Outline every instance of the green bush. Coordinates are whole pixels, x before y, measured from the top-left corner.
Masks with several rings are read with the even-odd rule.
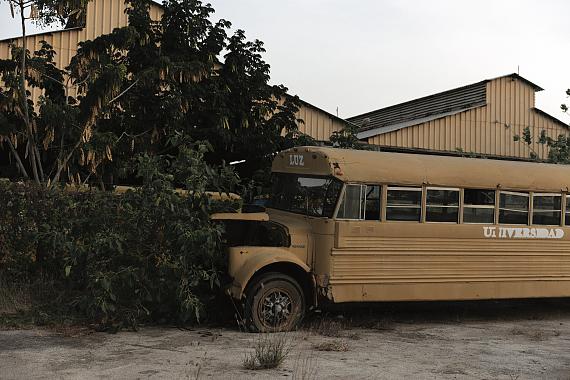
[[[206,192],[208,188],[225,193],[238,184],[237,176],[227,168],[213,168],[204,163],[203,158],[208,149],[204,144],[199,144],[182,149],[176,158],[140,156],[134,166],[145,185],[121,195],[96,190],[82,191],[70,191],[59,188],[50,189],[29,183],[0,182],[0,276],[15,282],[32,282],[37,279],[50,280],[58,294],[49,305],[50,310],[71,310],[92,322],[105,326],[119,327],[126,326],[134,327],[140,322],[169,321],[184,323],[198,320],[207,311],[204,307],[217,292],[225,263],[222,245],[222,227],[211,222],[209,213],[237,206],[213,201]],[[175,182],[184,185],[191,195],[181,196],[173,191]]]

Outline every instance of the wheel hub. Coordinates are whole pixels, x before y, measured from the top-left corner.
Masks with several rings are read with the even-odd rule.
[[[285,323],[289,320],[292,310],[292,304],[291,299],[288,294],[280,290],[275,290],[265,296],[263,303],[261,316],[264,322],[272,326],[277,326]]]

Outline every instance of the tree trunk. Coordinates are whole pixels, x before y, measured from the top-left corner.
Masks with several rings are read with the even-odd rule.
[[[24,114],[24,121],[28,136],[29,145],[28,146],[29,162],[31,166],[34,179],[39,185],[41,183],[38,171],[38,164],[41,165],[40,158],[36,156],[36,145],[34,133],[29,117],[29,110],[26,93],[26,68],[27,46],[26,35],[25,16],[24,14],[26,5],[24,0],[19,0],[20,13],[22,33],[21,73],[20,84],[23,114]]]
[[[30,177],[29,176],[22,162],[20,157],[10,139],[8,137],[6,140],[7,142],[11,152],[15,159],[17,163],[18,168],[21,173],[26,179]]]

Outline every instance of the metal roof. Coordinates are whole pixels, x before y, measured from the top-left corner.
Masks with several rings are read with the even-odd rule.
[[[403,123],[414,120],[423,119],[431,116],[447,114],[451,112],[461,111],[476,106],[483,106],[486,102],[486,85],[487,81],[483,81],[474,84],[458,88],[384,108],[346,119],[362,127],[361,131],[380,128]]]
[[[374,135],[408,127],[423,122],[436,119],[477,107],[486,105],[486,97],[487,83],[498,78],[508,77],[520,80],[531,86],[536,91],[541,91],[542,88],[515,73],[504,76],[486,80],[406,102],[347,118],[347,120],[361,127],[361,138],[369,137],[370,132]]]

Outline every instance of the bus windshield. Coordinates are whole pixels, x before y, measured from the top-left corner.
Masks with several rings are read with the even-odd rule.
[[[287,211],[297,213],[320,217],[332,217],[342,186],[342,182],[331,177],[326,177],[308,176],[296,174],[282,173],[274,173],[272,180],[272,195],[268,206],[273,208]]]

